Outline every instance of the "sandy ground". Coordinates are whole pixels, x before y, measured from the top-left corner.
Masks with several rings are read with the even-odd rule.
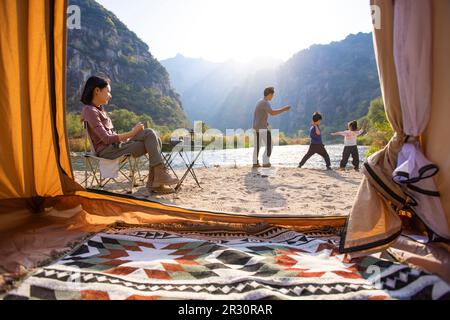
[[[247,214],[296,215],[347,215],[352,206],[359,185],[362,178],[362,174],[353,170],[341,171],[329,171],[310,169],[286,168],[267,168],[253,169],[249,167],[226,168],[222,167],[196,169],[196,173],[200,182],[201,188],[197,186],[193,178],[189,174],[177,194],[165,195],[150,195],[142,185],[135,188],[134,196],[145,198],[167,204],[190,208]],[[84,172],[77,171],[76,176],[79,182],[84,176]],[[104,189],[112,191],[117,190],[117,186],[111,184]],[[177,170],[177,175],[181,176],[181,172]]]

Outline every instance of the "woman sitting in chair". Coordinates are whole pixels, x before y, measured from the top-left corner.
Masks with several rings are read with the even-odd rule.
[[[171,177],[167,169],[164,165],[163,158],[161,154],[161,141],[153,129],[145,129],[143,124],[136,124],[131,131],[121,134],[116,134],[111,120],[104,110],[104,107],[112,97],[110,84],[107,80],[99,77],[93,76],[88,79],[85,85],[81,100],[84,105],[82,112],[82,120],[88,122],[88,132],[97,156],[108,159],[115,159],[128,153],[137,158],[147,153],[149,156],[149,172],[147,184],[147,189],[151,192],[162,194],[171,193],[176,191],[170,186],[178,183],[178,179]]]

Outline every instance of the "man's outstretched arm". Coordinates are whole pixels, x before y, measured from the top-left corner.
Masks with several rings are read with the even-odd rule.
[[[281,113],[289,111],[292,108],[289,106],[285,106],[285,107],[278,109],[270,109],[269,111],[270,115],[275,116],[281,114]]]

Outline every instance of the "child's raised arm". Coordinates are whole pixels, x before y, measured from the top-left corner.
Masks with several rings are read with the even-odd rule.
[[[359,130],[357,135],[359,136],[365,133],[365,130],[363,129],[361,129]]]
[[[338,136],[339,135],[344,136],[345,135],[344,132],[334,132],[336,133],[331,133],[332,136]]]

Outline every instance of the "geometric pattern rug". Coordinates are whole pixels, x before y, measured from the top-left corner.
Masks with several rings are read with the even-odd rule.
[[[258,233],[237,236],[227,232],[187,234],[139,228],[119,228],[96,234],[55,263],[37,269],[16,288],[4,295],[3,299],[87,300],[96,299],[126,300],[157,299],[216,299],[243,300],[280,299],[450,299],[450,286],[435,275],[390,260],[368,256],[351,260],[347,255],[339,254],[338,249],[339,238],[331,235],[321,236],[312,236],[276,227],[269,227]]]

